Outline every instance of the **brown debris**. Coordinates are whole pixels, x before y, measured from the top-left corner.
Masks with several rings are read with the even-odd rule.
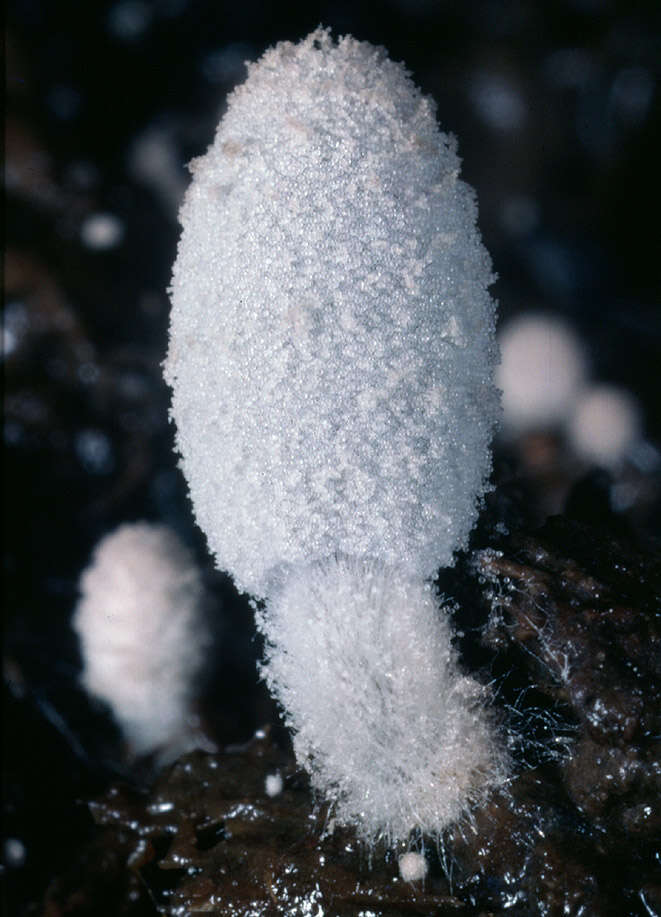
[[[146,800],[113,787],[104,799],[91,804],[96,824],[134,831],[135,849],[131,867],[150,877],[155,890],[165,882],[165,890],[155,896],[162,913],[177,914],[204,912],[232,915],[314,914],[329,911],[338,915],[356,915],[359,911],[391,917],[401,914],[454,914],[466,912],[461,902],[444,892],[441,880],[428,882],[425,887],[408,885],[398,877],[397,857],[381,855],[371,863],[350,832],[331,829],[325,810],[314,806],[306,782],[294,771],[293,762],[266,737],[253,740],[248,746],[213,756],[197,752],[182,758],[168,773],[163,775]],[[285,778],[283,792],[270,798],[265,791],[265,776],[278,772]],[[170,872],[171,882],[162,875]]]
[[[528,723],[548,722],[548,755],[535,766],[517,765],[509,787],[439,842],[427,839],[423,848],[431,868],[424,882],[409,884],[399,878],[397,858],[404,851],[364,850],[349,830],[333,828],[332,814],[314,800],[288,752],[281,750],[266,731],[246,746],[215,755],[198,752],[185,757],[160,776],[148,794],[116,786],[90,805],[94,820],[122,854],[111,862],[115,874],[149,909],[134,913],[242,915],[402,917],[406,915],[540,915],[583,914],[600,917],[653,913],[661,892],[655,873],[655,841],[661,829],[659,724],[661,623],[659,562],[653,557],[637,555],[573,523],[554,519],[538,536],[512,536],[496,547],[478,551],[461,577],[477,579],[489,613],[481,638],[494,649],[494,665],[501,658],[517,668],[517,678],[535,692],[538,706],[527,710]],[[271,798],[265,791],[265,778],[276,772],[283,777],[283,792]],[[563,716],[568,732],[554,752],[555,728]],[[500,699],[507,718],[507,697]],[[527,734],[518,738],[525,750]]]

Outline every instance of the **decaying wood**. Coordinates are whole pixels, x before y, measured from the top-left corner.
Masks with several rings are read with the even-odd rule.
[[[563,914],[614,915],[660,912],[661,884],[655,872],[655,841],[661,833],[661,565],[653,556],[635,552],[579,525],[555,518],[538,534],[507,536],[465,559],[455,576],[475,598],[474,633],[492,673],[504,736],[513,748],[513,777],[506,791],[437,843],[420,837],[431,868],[425,881],[409,885],[398,876],[398,851],[363,850],[349,831],[333,827],[332,814],[316,803],[291,756],[266,732],[246,746],[214,755],[195,753],[182,759],[143,793],[117,785],[90,806],[99,830],[97,848],[87,852],[87,874],[81,887],[64,878],[50,886],[47,914],[82,913],[110,875],[115,887],[115,914],[320,915],[394,917],[398,915]],[[283,792],[272,798],[265,792],[265,777],[276,772],[283,776]]]

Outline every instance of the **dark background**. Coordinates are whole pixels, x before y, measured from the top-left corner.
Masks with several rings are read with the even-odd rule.
[[[478,192],[482,233],[500,278],[495,289],[503,318],[539,308],[566,318],[584,341],[594,378],[623,385],[639,399],[652,457],[661,439],[658,378],[661,361],[660,280],[661,36],[659,4],[602,0],[418,2],[298,4],[119,0],[85,3],[14,0],[7,12],[7,69],[4,497],[5,685],[4,835],[20,844],[5,845],[9,913],[38,913],[43,891],[90,829],[86,808],[75,801],[100,791],[114,774],[130,773],[111,717],[78,690],[79,652],[69,621],[77,597],[77,579],[99,537],[122,522],[144,518],[170,524],[197,553],[218,609],[219,647],[206,698],[212,730],[220,742],[243,740],[274,711],[254,676],[255,645],[248,602],[237,597],[228,578],[214,572],[191,512],[176,464],[160,367],[166,348],[169,277],[177,242],[176,208],[187,181],[186,162],[207,148],[231,87],[244,78],[244,63],[280,39],[298,40],[320,23],[388,48],[393,59],[404,60],[419,85],[437,101],[440,125],[458,135],[464,177]],[[659,536],[658,505],[652,498],[638,513],[630,537]],[[516,460],[502,453],[496,467],[511,480]],[[89,237],[97,215],[113,238]]]

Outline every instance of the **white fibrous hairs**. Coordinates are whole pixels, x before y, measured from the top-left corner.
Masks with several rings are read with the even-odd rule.
[[[296,758],[309,769],[313,786],[333,802],[336,821],[356,826],[357,832],[370,843],[381,838],[391,843],[405,840],[413,827],[431,835],[461,818],[475,804],[483,801],[488,789],[505,777],[505,761],[493,739],[485,709],[486,689],[460,671],[451,642],[451,626],[431,586],[377,561],[340,557],[295,571],[257,617],[267,641],[265,679],[286,712],[285,719],[293,731]]]
[[[210,641],[201,607],[204,593],[201,573],[189,551],[168,527],[146,523],[124,524],[98,542],[90,564],[80,578],[80,597],[72,622],[79,637],[83,662],[81,682],[89,693],[108,704],[134,755],[157,753],[165,761],[198,743],[196,721],[191,709],[199,673]]]
[[[300,763],[309,769],[315,787],[333,801],[337,820],[354,825],[364,838],[402,841],[413,828],[439,833],[504,779],[505,765],[489,722],[486,691],[460,672],[452,647],[449,621],[427,583],[465,547],[489,481],[491,437],[500,412],[494,374],[497,357],[491,263],[477,231],[475,193],[460,179],[455,140],[437,129],[434,104],[415,87],[405,69],[372,45],[319,29],[297,44],[282,42],[249,67],[247,82],[234,91],[209,151],[192,164],[193,178],[180,214],[182,233],[173,274],[169,354],[165,363],[181,461],[195,512],[219,567],[231,573],[239,589],[265,601],[257,618],[268,642],[264,675],[286,712]]]

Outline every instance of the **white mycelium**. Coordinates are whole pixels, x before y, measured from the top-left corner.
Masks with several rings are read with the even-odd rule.
[[[266,676],[295,730],[298,759],[310,768],[315,785],[335,801],[337,815],[370,837],[402,838],[415,826],[438,832],[503,774],[478,699],[480,687],[459,674],[450,645],[450,632],[425,582],[467,542],[490,471],[489,445],[499,406],[493,379],[496,356],[490,261],[476,227],[475,194],[460,179],[454,140],[438,130],[433,103],[416,89],[405,70],[380,49],[346,36],[336,44],[327,31],[318,30],[297,45],[282,42],[249,67],[248,80],[233,93],[211,148],[191,166],[194,177],[180,214],[183,230],[173,277],[170,349],[165,367],[182,461],[196,515],[220,568],[231,572],[239,589],[269,600],[259,622],[269,643]]]
[[[79,601],[72,621],[80,639],[83,662],[82,682],[87,691],[109,704],[135,755],[158,751],[165,760],[197,743],[190,709],[195,689],[195,680],[205,655],[208,638],[201,611],[203,588],[201,574],[192,556],[172,531],[165,526],[136,523],[123,525],[102,539],[95,549],[91,563],[81,576]]]

